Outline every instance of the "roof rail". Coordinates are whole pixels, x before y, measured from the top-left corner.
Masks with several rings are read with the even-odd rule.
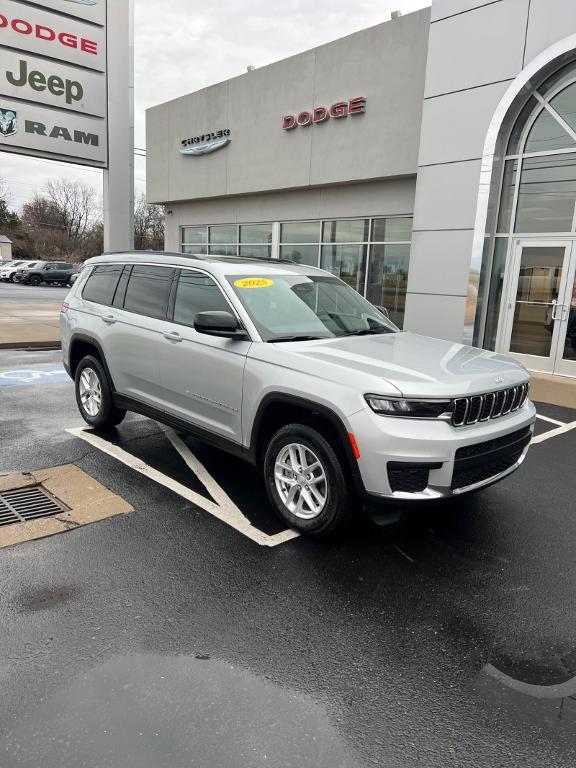
[[[106,251],[101,254],[102,256],[125,255],[135,255],[142,256],[149,254],[168,256],[175,256],[194,260],[219,259],[223,260],[233,258],[238,258],[247,262],[254,261],[259,261],[277,263],[296,264],[295,260],[286,258],[273,259],[269,257],[259,256],[250,256],[242,257],[219,254],[201,255],[203,254],[190,254],[186,253],[154,250],[131,250],[122,250]]]

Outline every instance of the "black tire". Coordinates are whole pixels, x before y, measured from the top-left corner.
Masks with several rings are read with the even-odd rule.
[[[316,429],[306,424],[293,423],[280,428],[271,438],[266,448],[264,460],[264,480],[269,499],[276,514],[292,528],[310,536],[326,536],[345,526],[358,508],[359,503],[351,488],[347,470],[344,462],[333,449],[327,439]],[[318,488],[325,497],[325,504],[317,516],[308,519],[304,519],[291,511],[285,503],[276,485],[275,470],[276,461],[290,444],[297,444],[303,446],[314,454],[319,461],[326,478],[325,485]]]
[[[106,429],[118,425],[125,417],[126,411],[114,406],[112,395],[106,374],[100,360],[90,355],[83,357],[76,368],[75,377],[75,391],[78,408],[84,420],[90,425],[99,429]],[[88,368],[90,372],[87,377],[91,378],[94,373],[96,385],[95,389],[99,388],[100,400],[97,412],[93,413],[88,412],[87,407],[82,401],[81,394],[81,386],[82,375]]]
[[[37,286],[41,284],[42,282],[41,277],[38,275],[31,275],[28,280],[28,283],[31,285]]]

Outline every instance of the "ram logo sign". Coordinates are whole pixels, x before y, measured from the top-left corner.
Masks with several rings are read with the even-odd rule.
[[[14,110],[8,109],[0,108],[0,135],[7,137],[14,135],[18,129],[17,114]]]

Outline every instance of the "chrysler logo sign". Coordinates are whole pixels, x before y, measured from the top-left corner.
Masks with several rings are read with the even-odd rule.
[[[72,2],[83,5],[89,6],[93,6],[97,4],[97,0],[67,0],[68,2]]]
[[[224,129],[216,132],[207,133],[202,135],[183,140],[181,143],[180,153],[183,155],[202,155],[211,153],[225,146],[231,141],[230,134],[230,129]]]

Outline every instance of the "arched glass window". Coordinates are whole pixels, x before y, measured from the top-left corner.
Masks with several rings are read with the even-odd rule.
[[[475,340],[487,348],[494,350],[504,275],[511,237],[519,235],[575,235],[576,225],[576,62],[572,62],[555,73],[531,92],[510,131],[501,168],[501,185],[492,193],[491,210],[497,210],[494,227],[486,240],[482,271],[481,286],[484,291],[484,301],[477,316]]]

